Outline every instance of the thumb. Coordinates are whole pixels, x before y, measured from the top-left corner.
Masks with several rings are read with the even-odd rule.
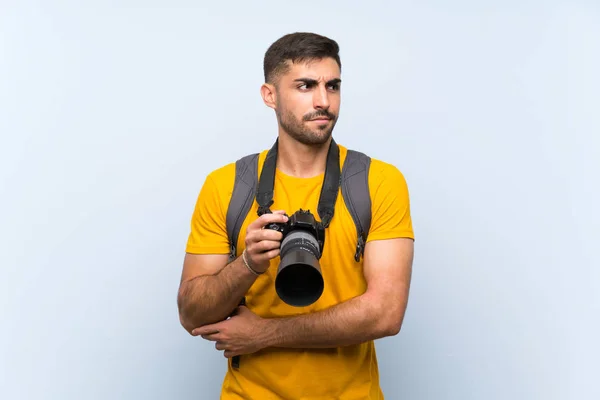
[[[239,307],[238,305],[237,313],[238,315],[242,314],[251,313],[251,312],[246,305],[240,305]]]
[[[238,315],[244,312],[242,309],[243,308],[247,309],[248,308],[244,305],[238,305],[233,311],[230,316],[231,317],[237,316]]]

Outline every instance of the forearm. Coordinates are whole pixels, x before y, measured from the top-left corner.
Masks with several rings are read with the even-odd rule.
[[[268,347],[320,348],[345,346],[357,344],[387,336],[398,334],[395,321],[399,318],[387,314],[393,310],[386,310],[381,302],[365,294],[324,310],[308,314],[290,317],[268,319],[266,332],[265,342]]]
[[[223,320],[231,314],[256,278],[244,265],[242,257],[238,257],[214,275],[198,276],[182,284],[178,297],[178,303],[181,323],[187,331],[191,332],[194,328]]]

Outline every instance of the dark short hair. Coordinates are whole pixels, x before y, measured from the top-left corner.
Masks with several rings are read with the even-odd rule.
[[[329,57],[334,58],[341,70],[341,63],[339,55],[339,46],[337,42],[329,38],[318,34],[305,32],[297,32],[285,35],[273,43],[266,51],[263,65],[265,82],[273,82],[276,77],[289,70],[288,61],[295,62],[301,62]]]

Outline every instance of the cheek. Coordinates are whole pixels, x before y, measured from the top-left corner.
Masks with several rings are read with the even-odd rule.
[[[330,96],[329,100],[330,102],[330,108],[333,109],[338,110],[340,107],[340,102],[341,98],[340,98],[339,94],[334,95]]]
[[[313,110],[312,105],[311,99],[306,96],[298,95],[291,95],[284,99],[283,100],[283,105],[282,109],[288,114],[293,115],[296,119],[301,120],[305,114],[309,113]]]
[[[314,95],[311,91],[305,92],[291,90],[280,93],[281,106],[281,110],[285,112],[289,115],[293,115],[297,120],[302,120],[304,116],[315,111],[314,105],[315,103]],[[339,109],[340,98],[339,94],[330,94],[329,100],[330,108],[333,112],[337,113],[337,109]]]

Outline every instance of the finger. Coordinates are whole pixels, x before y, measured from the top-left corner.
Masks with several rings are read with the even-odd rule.
[[[266,260],[270,260],[280,255],[280,248],[276,248],[276,249],[271,250],[261,254],[260,257],[266,259]]]
[[[224,350],[226,349],[226,345],[222,342],[217,341],[215,344],[215,348],[218,350]]]
[[[246,239],[248,243],[259,242],[265,240],[281,241],[283,235],[281,231],[270,229],[259,229],[261,230],[256,230],[248,232]]]
[[[230,358],[234,356],[237,355],[236,353],[230,350],[225,350],[223,354],[225,356],[223,357]]]
[[[283,237],[283,233],[277,230],[273,229],[260,229],[255,231],[247,233],[251,241],[259,242],[263,240],[275,240],[280,241]]]
[[[264,240],[257,243],[253,244],[248,248],[248,252],[251,254],[257,254],[266,252],[271,250],[280,248],[281,243],[280,241],[270,240]]]
[[[196,328],[192,330],[192,334],[193,336],[204,335],[219,333],[220,324],[210,324],[212,325],[207,325]]]
[[[279,231],[268,229],[263,230],[253,231],[248,233],[245,239],[245,244],[249,251],[252,246],[259,243],[263,241],[270,241],[277,242],[278,245],[280,245],[283,238],[283,234]]]
[[[223,338],[222,337],[219,333],[214,333],[212,334],[206,334],[200,335],[203,339],[211,341],[217,341]]]
[[[269,267],[265,264],[270,262],[270,260],[280,255],[280,248],[276,248],[271,250],[263,252],[257,252],[248,250],[248,255],[250,258],[249,263],[253,266],[261,265],[261,266],[265,265],[261,270]]]
[[[273,222],[282,223],[287,222],[288,218],[287,216],[283,215],[283,212],[275,212],[271,213],[264,214],[252,222],[248,227],[248,231],[260,229],[266,225]]]

